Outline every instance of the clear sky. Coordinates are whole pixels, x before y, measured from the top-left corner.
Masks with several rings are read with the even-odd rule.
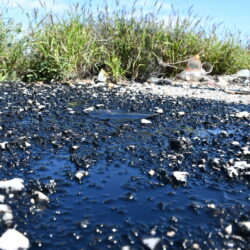
[[[162,4],[161,13],[160,11],[161,17],[168,16],[171,10],[171,4],[184,15],[191,6],[193,6],[193,12],[200,17],[204,18],[208,16],[213,18],[213,22],[219,23],[222,22],[225,27],[233,31],[237,30],[241,30],[241,32],[250,36],[250,0],[159,0],[157,4],[156,3],[156,8]],[[0,0],[0,6],[3,6],[3,3],[7,3],[9,8],[13,10],[13,11],[17,11],[18,6],[20,6],[26,11],[32,8],[40,8],[41,4],[38,2],[45,2],[48,8],[54,8],[57,12],[62,12],[74,3],[78,2],[80,5],[85,3],[89,3],[91,1],[63,0]],[[136,5],[138,9],[143,8],[145,12],[151,12],[155,4],[156,0],[137,0]],[[117,0],[120,2],[120,6],[125,6],[129,8],[133,5],[134,0]],[[102,6],[103,0],[91,0],[93,8],[96,8],[97,5]],[[115,5],[116,0],[106,0],[110,8],[116,8]],[[18,19],[19,15],[14,16]]]

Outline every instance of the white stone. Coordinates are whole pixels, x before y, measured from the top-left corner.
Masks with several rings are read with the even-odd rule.
[[[152,168],[149,172],[148,170],[148,173],[152,178],[155,174],[155,172]]]
[[[240,146],[240,143],[237,141],[232,141],[231,144],[235,146]]]
[[[207,204],[207,207],[213,209],[217,208],[216,207],[215,204],[211,203]]]
[[[146,125],[148,124],[152,124],[153,123],[149,120],[145,119],[141,119],[141,124]]]
[[[83,110],[84,113],[88,113],[95,110],[95,108],[94,107],[90,107]]]
[[[130,246],[124,246],[120,249],[123,250],[130,250],[131,249]]]
[[[174,170],[173,175],[177,181],[178,181],[186,183],[187,181],[187,177],[189,174],[188,172],[176,171],[175,172]]]
[[[225,232],[230,235],[232,234],[232,224],[228,225],[225,229]]]
[[[243,147],[242,146],[243,154],[246,155],[250,155],[249,147],[247,146]]]
[[[246,111],[241,111],[243,112],[239,112],[234,115],[238,118],[246,118],[250,117],[250,113],[249,113]]]
[[[8,180],[0,181],[0,189],[6,189],[4,190],[8,193],[12,191],[14,192],[16,191],[20,191],[24,189],[24,185],[23,183],[24,181],[22,179],[18,178],[14,178],[10,180]]]
[[[161,239],[158,237],[154,238],[146,238],[142,240],[143,244],[151,250],[154,250],[159,242],[160,242]]]
[[[156,113],[160,114],[164,113],[163,109],[159,108],[157,108],[156,111]]]
[[[229,177],[233,178],[231,177],[237,177],[239,174],[236,168],[231,166],[231,168],[230,166],[227,170]]]
[[[0,238],[0,249],[5,250],[20,250],[20,249],[24,250],[29,248],[30,246],[29,239],[26,237],[21,233],[15,229],[8,229]]]
[[[5,199],[5,196],[4,195],[0,195],[0,203],[3,203]]]
[[[240,227],[241,231],[247,234],[250,234],[250,221],[242,221],[244,222],[239,222],[238,225]]]
[[[180,116],[184,116],[185,114],[185,112],[181,111],[177,113],[179,117]]]
[[[245,161],[239,161],[234,163],[234,167],[238,169],[245,170],[249,168],[250,168],[250,164],[249,164]]]
[[[34,194],[35,196],[36,194],[36,199],[37,197],[38,201],[43,201],[48,202],[49,201],[49,197],[44,194],[43,193],[39,191],[35,191]]]
[[[169,237],[174,237],[176,233],[174,232],[176,231],[170,231],[165,234]]]
[[[8,142],[4,142],[0,143],[0,149],[5,150],[6,148],[6,144],[7,146]]]
[[[0,204],[0,212],[3,213],[11,213],[12,211],[10,207],[11,206],[9,206],[5,204]]]
[[[89,175],[89,172],[87,171],[78,171],[77,173],[76,171],[75,177],[80,180],[84,177]]]

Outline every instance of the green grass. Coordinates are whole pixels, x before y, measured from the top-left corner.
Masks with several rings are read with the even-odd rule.
[[[90,77],[98,73],[101,68],[108,72],[112,81],[118,81],[125,78],[129,79],[144,80],[153,75],[161,75],[168,76],[176,74],[180,70],[173,67],[161,67],[158,62],[159,58],[169,64],[184,60],[195,54],[200,53],[202,61],[207,61],[214,65],[213,74],[230,74],[244,68],[250,68],[250,52],[240,41],[245,38],[241,35],[223,30],[220,25],[212,24],[211,20],[200,19],[190,10],[184,17],[173,9],[171,14],[165,22],[158,18],[161,10],[155,10],[153,14],[144,14],[136,10],[136,4],[131,10],[119,9],[118,3],[115,11],[109,12],[108,6],[97,13],[83,6],[76,5],[61,16],[45,9],[40,14],[36,8],[30,13],[26,13],[29,23],[28,30],[11,20],[6,21],[0,13],[0,80],[47,81],[55,80],[57,81]],[[209,31],[203,28],[205,20],[212,27]],[[186,63],[181,63],[176,66],[184,67]]]

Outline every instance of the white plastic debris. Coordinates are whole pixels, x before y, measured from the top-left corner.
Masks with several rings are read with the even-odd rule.
[[[44,194],[43,193],[39,191],[35,191],[34,194],[35,195],[37,200],[41,202],[48,202],[49,201],[49,197]]]
[[[187,182],[187,177],[189,174],[188,172],[176,171],[175,172],[174,170],[173,175],[177,181],[185,183]]]
[[[8,180],[0,181],[0,189],[5,189],[5,190],[7,193],[12,192],[20,191],[24,189],[23,179],[18,178],[14,178],[10,180]]]
[[[141,119],[141,124],[144,125],[152,124],[153,123],[149,120],[145,119]]]
[[[161,239],[158,237],[154,238],[146,238],[142,240],[143,244],[151,250],[157,249],[156,248],[157,244],[159,243]]]
[[[102,69],[101,69],[98,75],[96,82],[99,83],[106,83],[108,76],[108,74]]]
[[[29,239],[26,237],[21,233],[15,229],[8,229],[0,238],[0,249],[5,250],[21,250],[19,249],[25,250],[29,248],[30,246]]]
[[[77,173],[76,171],[75,177],[80,180],[84,177],[88,176],[89,174],[89,172],[87,171],[78,171]]]

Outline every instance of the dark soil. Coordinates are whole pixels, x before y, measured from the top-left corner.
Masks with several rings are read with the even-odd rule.
[[[25,190],[6,198],[6,203],[10,205],[14,214],[14,225],[8,225],[26,234],[31,243],[31,249],[120,249],[128,245],[132,249],[148,249],[143,240],[149,238],[159,238],[159,242],[154,249],[248,249],[250,244],[250,237],[239,229],[238,223],[242,221],[250,221],[250,204],[249,185],[250,177],[243,168],[237,176],[230,174],[229,169],[238,161],[250,162],[250,155],[244,153],[243,147],[250,146],[250,118],[238,118],[232,115],[240,111],[250,111],[250,107],[242,104],[229,104],[201,99],[169,98],[162,98],[152,95],[142,95],[129,92],[119,94],[120,87],[111,89],[104,87],[93,88],[83,85],[72,86],[56,85],[35,85],[19,83],[5,83],[0,86],[0,143],[6,142],[6,148],[0,150],[1,180],[19,177],[24,179]],[[39,190],[49,197],[49,202],[32,202],[33,192]],[[189,172],[186,182],[178,181],[173,175],[174,171]],[[158,114],[148,118],[153,123],[145,125],[141,124],[141,115]],[[82,170],[89,174],[79,180],[74,174]],[[226,233],[225,228],[232,224],[232,234]],[[115,112],[113,116],[105,116],[107,109]],[[93,107],[99,111],[91,114],[88,107]],[[138,113],[138,117],[129,117],[130,112]],[[7,227],[1,223],[1,234]],[[155,113],[157,109],[164,109],[162,114]]]

